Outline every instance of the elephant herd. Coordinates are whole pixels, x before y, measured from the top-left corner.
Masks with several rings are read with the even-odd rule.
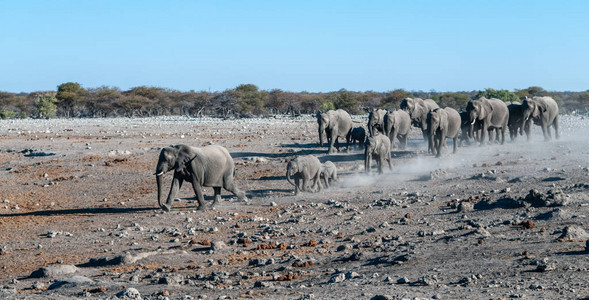
[[[486,144],[485,135],[489,133],[489,140],[492,144],[496,138],[502,145],[505,141],[505,132],[508,128],[512,141],[516,139],[517,134],[525,133],[529,141],[531,122],[541,127],[546,141],[551,139],[550,127],[554,128],[556,138],[559,138],[558,127],[558,104],[550,97],[539,97],[527,98],[521,103],[512,103],[508,105],[500,99],[482,97],[468,102],[465,110],[459,112],[449,107],[441,108],[432,99],[406,98],[400,103],[400,109],[391,111],[380,109],[370,111],[368,118],[368,135],[362,126],[354,127],[350,115],[342,109],[332,110],[317,113],[319,145],[323,145],[323,135],[326,137],[330,154],[340,150],[338,138],[345,138],[347,151],[353,141],[364,147],[365,172],[369,173],[371,166],[371,158],[375,159],[379,173],[383,173],[383,167],[386,162],[392,170],[391,151],[395,146],[395,139],[399,140],[399,147],[405,150],[409,133],[412,125],[421,129],[424,139],[428,145],[428,151],[437,157],[441,156],[448,138],[453,139],[453,153],[457,151],[458,139],[469,144],[471,138],[480,143],[481,146]],[[222,187],[243,201],[247,201],[245,193],[234,185],[235,166],[232,158],[226,148],[216,145],[212,145],[199,148],[185,145],[178,145],[162,148],[155,171],[158,190],[158,204],[168,212],[184,180],[192,184],[200,209],[205,209],[202,187],[214,187],[214,200],[210,208],[219,202]],[[295,187],[295,195],[302,191],[316,192],[338,180],[337,169],[334,163],[330,161],[322,163],[314,155],[305,155],[296,157],[287,163],[286,180]],[[167,199],[163,202],[161,178],[165,173],[174,169],[173,179]]]

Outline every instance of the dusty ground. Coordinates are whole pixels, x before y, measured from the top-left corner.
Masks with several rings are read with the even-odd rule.
[[[285,117],[246,120],[192,119],[178,117],[143,119],[39,120],[0,121],[0,298],[55,299],[83,297],[112,298],[137,291],[145,298],[202,299],[369,299],[378,295],[402,298],[472,299],[529,298],[572,299],[589,297],[589,255],[586,251],[589,207],[589,118],[562,116],[560,141],[544,142],[539,127],[533,128],[533,140],[482,147],[469,146],[438,160],[427,153],[419,131],[414,128],[407,151],[393,150],[394,169],[382,175],[365,175],[360,148],[327,156],[327,148],[317,146],[316,121],[310,116],[296,119]],[[236,160],[236,183],[247,191],[250,203],[242,203],[224,191],[224,200],[215,210],[197,211],[191,188],[184,186],[171,212],[165,213],[157,207],[154,171],[159,149],[170,144],[206,145],[211,142],[225,146]],[[298,154],[313,154],[336,163],[341,177],[338,185],[318,193],[304,193],[294,196],[284,176],[287,160]],[[209,201],[213,189],[205,188]],[[537,193],[525,198],[533,188]],[[365,123],[359,115],[354,121]],[[172,181],[168,173],[166,187]]]

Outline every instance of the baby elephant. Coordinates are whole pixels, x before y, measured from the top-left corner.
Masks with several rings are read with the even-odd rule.
[[[295,186],[295,195],[299,193],[299,190],[304,191],[311,191],[308,185],[309,185],[310,181],[313,181],[313,188],[318,185],[321,191],[320,173],[321,169],[321,163],[315,156],[311,155],[305,155],[303,156],[299,156],[291,160],[287,165],[287,169],[286,173],[287,181],[291,184]],[[294,176],[294,182],[290,179]],[[302,186],[300,185],[302,180]]]
[[[367,138],[365,144],[365,172],[368,173],[370,172],[371,162],[371,158],[373,155],[376,160],[379,174],[383,174],[383,164],[385,160],[388,162],[389,167],[392,171],[391,154],[391,144],[389,139],[386,135],[382,134],[378,134],[374,136]]]
[[[337,169],[334,163],[330,161],[327,161],[321,165],[320,176],[321,179],[323,179],[325,187],[327,188],[333,183],[338,181],[337,173]]]
[[[364,142],[366,137],[366,132],[364,128],[362,127],[355,127],[357,128],[353,128],[350,133],[352,143],[355,144],[357,140],[358,142],[358,143],[361,147],[364,146]]]
[[[427,125],[429,132],[429,143],[433,149],[433,154],[440,158],[442,148],[446,148],[446,138],[453,138],[453,152],[456,154],[458,134],[461,128],[461,118],[459,113],[455,109],[447,107],[448,108],[437,108],[429,112],[427,116]]]

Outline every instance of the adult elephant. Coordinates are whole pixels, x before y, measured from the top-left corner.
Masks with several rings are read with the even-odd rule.
[[[234,162],[228,151],[224,147],[216,145],[211,145],[200,148],[183,145],[174,145],[176,146],[165,147],[161,150],[155,172],[158,190],[158,202],[161,208],[167,211],[171,209],[172,203],[176,196],[183,182],[187,181],[191,183],[198,201],[200,210],[205,209],[202,187],[213,187],[214,191],[214,201],[211,206],[212,207],[218,203],[220,199],[221,187],[237,196],[241,200],[247,201],[245,193],[236,187],[234,183],[234,175],[235,169]],[[174,174],[172,184],[166,202],[162,203],[162,184],[161,179],[164,174],[174,169]]]
[[[470,100],[467,105],[466,109],[469,115],[470,125],[470,135],[473,136],[475,122],[479,121],[482,122],[479,137],[481,146],[485,145],[485,135],[487,131],[493,129],[497,130],[497,135],[501,134],[501,144],[504,144],[505,140],[505,131],[507,128],[509,114],[507,104],[501,100],[494,98],[489,99],[482,97],[475,100]],[[490,140],[493,141],[492,133],[489,133]]]
[[[350,134],[352,127],[352,120],[349,114],[345,111],[341,109],[331,110],[324,113],[317,112],[318,131],[319,137],[319,144],[323,145],[323,133],[325,133],[329,144],[328,153],[334,153],[334,143],[337,150],[339,151],[339,145],[338,138],[341,137],[345,138],[347,142],[347,150],[349,150],[351,137]]]
[[[399,141],[399,145],[402,150],[406,148],[408,136],[411,128],[411,119],[409,115],[406,111],[402,110],[388,111],[384,118],[384,133],[390,139],[391,148],[395,148],[394,140],[396,137]]]
[[[453,153],[456,153],[457,149],[457,141],[459,132],[461,128],[461,118],[459,113],[455,109],[448,107],[444,108],[437,108],[429,112],[427,118],[427,122],[429,133],[429,142],[436,157],[440,157],[442,149],[446,147],[446,138],[453,138]]]
[[[559,109],[555,100],[551,97],[538,97],[536,96],[531,99],[527,98],[523,101],[522,105],[523,115],[525,120],[521,127],[523,131],[525,123],[531,119],[537,125],[541,126],[545,140],[551,140],[550,126],[554,127],[556,140],[559,138],[558,125],[558,117]],[[528,134],[528,141],[530,137]]]
[[[518,103],[512,103],[507,106],[509,111],[508,126],[511,142],[515,141],[517,137],[518,133],[522,136],[524,131],[529,141],[530,132],[530,128],[529,123],[524,121],[524,113],[523,109],[522,104]],[[523,124],[523,130],[521,129]]]
[[[321,190],[320,173],[321,175],[321,163],[314,155],[305,155],[303,156],[298,156],[290,161],[287,165],[286,175],[287,181],[295,187],[295,195],[299,193],[299,191],[310,191],[309,182],[313,180],[313,187],[318,185]],[[290,179],[294,177],[294,182]],[[302,180],[302,186],[300,185]]]
[[[406,98],[402,100],[400,105],[400,109],[405,111],[410,115],[413,126],[420,128],[425,141],[428,142],[427,115],[429,111],[440,107],[432,99],[428,99],[424,100],[420,98]],[[432,152],[432,149],[428,147],[428,151]]]
[[[384,118],[387,112],[386,110],[382,109],[372,109],[372,110],[369,114],[368,121],[368,125],[369,136],[374,136],[379,131],[384,134]]]

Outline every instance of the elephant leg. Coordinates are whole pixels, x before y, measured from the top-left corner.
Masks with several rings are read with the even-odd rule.
[[[484,146],[485,144],[485,135],[488,129],[488,127],[484,124],[480,134],[480,146]]]
[[[178,176],[175,175],[173,179],[169,194],[167,199],[166,202],[162,208],[166,211],[170,211],[173,201],[175,198],[179,190],[179,186],[180,186],[183,180]]]
[[[221,197],[221,187],[214,187],[214,200],[210,207],[212,207],[216,206],[220,201]]]
[[[223,185],[223,188],[238,197],[239,200],[242,201],[247,202],[248,200],[245,194],[245,192],[236,187],[234,183],[233,176],[229,175],[225,177]]]
[[[501,130],[501,145],[504,145],[505,141],[505,131],[506,131],[505,127],[502,127]]]
[[[457,136],[453,138],[453,153],[456,153],[457,151],[457,144],[458,136]]]
[[[559,139],[558,124],[558,115],[557,115],[554,120],[553,123],[555,134],[555,138],[558,139]]]
[[[392,171],[392,159],[390,153],[390,151],[387,156],[387,159],[386,159],[388,163],[389,169],[390,170]]]
[[[205,209],[204,196],[203,197],[202,187],[196,180],[196,178],[192,178],[192,182],[191,182],[198,201],[199,205],[198,209],[201,210]]]
[[[551,140],[550,139],[550,133],[548,127],[545,122],[542,122],[541,126],[542,128],[543,133],[545,141]]]

